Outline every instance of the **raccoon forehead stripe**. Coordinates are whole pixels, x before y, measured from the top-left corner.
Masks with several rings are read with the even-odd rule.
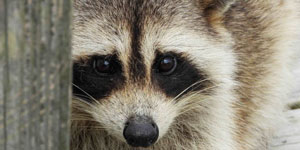
[[[140,3],[142,2],[138,1],[137,0],[135,9],[133,12],[134,16],[132,21],[131,34],[131,55],[129,60],[129,64],[130,70],[129,68],[130,75],[133,80],[134,81],[138,81],[136,80],[143,81],[138,79],[143,79],[146,75],[146,68],[144,63],[144,59],[141,53],[141,43],[142,25],[142,18],[140,18],[139,6],[141,5]]]

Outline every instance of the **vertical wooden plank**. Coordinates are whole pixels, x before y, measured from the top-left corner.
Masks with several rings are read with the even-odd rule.
[[[7,0],[0,0],[0,17],[1,21],[0,30],[0,37],[1,41],[0,50],[1,55],[0,60],[0,91],[0,149],[11,150],[21,149],[30,150],[50,150],[54,149],[65,150],[69,150],[69,122],[71,90],[71,50],[70,41],[71,5],[71,0]]]
[[[7,10],[6,6],[7,4],[6,0],[2,0],[1,2],[0,0],[0,23],[1,21],[0,28],[0,73],[1,73],[0,77],[0,81],[2,81],[0,84],[0,133],[0,148],[4,150],[8,149],[7,148],[7,129],[6,131],[7,124],[6,111],[7,113],[6,107],[6,103],[7,95],[9,88],[4,88],[5,86],[9,84],[7,79],[8,77],[6,70],[8,70],[8,66],[7,62],[8,57],[7,44]]]

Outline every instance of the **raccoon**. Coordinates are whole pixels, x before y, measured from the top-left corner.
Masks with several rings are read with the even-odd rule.
[[[299,38],[299,3],[293,0],[119,0],[74,0],[74,11],[72,51],[73,67],[73,89],[71,135],[71,150],[125,150],[134,149],[181,150],[263,150],[269,147],[268,141],[274,131],[276,122],[280,119],[280,113],[283,108],[282,102],[287,98],[291,78],[289,66],[292,62],[290,58],[299,50],[294,46]]]

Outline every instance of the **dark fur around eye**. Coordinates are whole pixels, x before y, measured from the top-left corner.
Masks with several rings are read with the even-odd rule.
[[[190,59],[180,54],[169,52],[171,53],[163,54],[159,52],[158,52],[156,56],[155,62],[152,67],[152,79],[154,83],[154,84],[158,85],[158,87],[164,91],[166,95],[171,97],[175,97],[179,94],[183,93],[181,96],[189,92],[193,91],[197,91],[207,87],[209,82],[205,74],[199,70],[197,68],[192,62]],[[174,71],[169,75],[165,75],[161,73],[158,69],[162,58],[164,58],[167,56],[171,56],[175,58],[176,58],[177,64],[177,65]],[[196,85],[195,83],[200,81],[204,81]]]
[[[73,67],[73,95],[82,99],[84,99],[90,102],[92,102],[94,97],[94,99],[98,100],[107,96],[114,90],[121,87],[125,80],[122,69],[122,66],[116,55],[111,55],[113,56],[93,56],[89,59],[87,63],[83,64],[80,62],[74,62]],[[97,60],[103,57],[107,58],[109,57],[110,62],[112,65],[110,69],[114,69],[112,73],[103,75],[96,71],[94,66],[95,60]],[[91,98],[92,95],[93,98]]]

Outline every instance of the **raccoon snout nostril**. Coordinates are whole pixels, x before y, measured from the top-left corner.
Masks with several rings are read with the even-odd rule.
[[[126,124],[123,133],[123,135],[126,140],[128,144],[134,147],[148,147],[155,143],[158,138],[159,134],[159,131],[157,125],[150,119],[146,117],[136,117],[132,119],[130,119]]]

